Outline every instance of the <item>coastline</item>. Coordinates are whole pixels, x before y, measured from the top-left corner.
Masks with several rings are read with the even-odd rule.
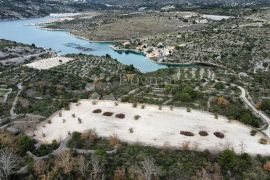
[[[80,39],[87,41],[91,43],[104,43],[113,44],[118,42],[121,40],[108,41],[110,40],[106,41],[102,41],[90,40],[84,37],[73,34],[69,29],[58,29],[48,28],[44,26],[40,26],[36,25],[36,27],[42,30],[51,31],[60,31],[68,33],[70,36]]]
[[[175,67],[179,66],[205,66],[216,67],[225,69],[233,71],[232,69],[216,64],[212,63],[204,62],[195,61],[197,62],[178,63],[173,63],[159,62],[149,58],[145,52],[133,49],[129,49],[119,48],[115,47],[113,44],[123,41],[124,40],[114,40],[102,41],[90,40],[84,37],[77,35],[73,34],[69,29],[59,29],[47,28],[44,26],[35,25],[42,30],[53,31],[60,31],[65,32],[74,37],[88,42],[91,43],[103,43],[112,44],[110,47],[111,48],[115,51],[118,52],[123,52],[132,53],[144,56],[148,59],[147,60],[152,62],[156,64],[163,65],[170,67],[175,66]]]
[[[232,69],[227,68],[217,64],[205,62],[195,61],[196,62],[180,63],[173,63],[159,62],[152,59],[146,56],[148,55],[145,52],[132,49],[120,49],[119,47],[119,49],[114,46],[111,46],[111,48],[115,51],[126,52],[130,52],[142,55],[146,57],[150,61],[157,64],[169,66],[191,66],[195,65],[196,67],[196,65],[201,66],[208,66],[217,67],[230,70]]]

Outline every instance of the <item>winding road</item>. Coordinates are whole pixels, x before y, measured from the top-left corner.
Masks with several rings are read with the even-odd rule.
[[[15,109],[17,102],[19,98],[19,96],[21,93],[23,88],[22,83],[22,82],[18,84],[17,85],[17,86],[19,90],[12,104],[12,106],[10,110],[10,114],[11,118],[12,119],[16,118],[17,113],[16,115],[15,110]]]
[[[240,97],[249,108],[258,116],[265,121],[268,125],[267,129],[263,130],[264,133],[269,137],[270,137],[270,118],[261,111],[257,109],[253,103],[249,101],[247,97],[248,95],[248,94],[247,90],[240,86],[234,84],[234,86],[238,87],[241,91],[241,93]]]

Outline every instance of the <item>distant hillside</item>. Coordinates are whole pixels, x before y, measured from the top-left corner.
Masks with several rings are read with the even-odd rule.
[[[108,4],[113,5],[132,6],[150,6],[148,5],[157,6],[173,5],[192,6],[243,6],[252,5],[265,4],[269,4],[270,2],[269,0],[87,0],[90,2],[94,2]]]
[[[71,0],[0,0],[0,19],[15,19],[26,18],[49,15],[50,13],[69,12],[77,12],[87,10],[92,10],[108,8],[105,5],[99,4],[92,2],[82,3],[81,0],[77,0],[78,2]]]
[[[126,9],[137,9],[141,7],[146,7],[154,9],[159,9],[167,5],[174,5],[177,7],[213,7],[244,6],[248,6],[266,4],[270,4],[270,0],[0,0],[0,19],[15,19],[45,16],[51,13],[73,12],[77,12],[89,10],[99,10],[119,8]]]

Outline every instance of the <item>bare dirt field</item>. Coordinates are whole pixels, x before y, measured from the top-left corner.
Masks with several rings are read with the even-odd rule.
[[[50,69],[57,66],[67,63],[71,61],[73,61],[73,59],[72,58],[62,57],[58,56],[60,57],[56,57],[45,59],[44,59],[30,63],[25,65],[25,66],[36,69],[41,70]]]
[[[120,103],[117,105],[112,101],[99,101],[95,105],[92,100],[82,100],[76,104],[71,104],[70,110],[64,110],[56,113],[46,121],[37,126],[34,138],[45,143],[51,142],[54,140],[60,141],[66,138],[68,134],[75,131],[82,132],[93,128],[100,137],[109,137],[116,134],[121,141],[132,143],[139,143],[152,146],[160,147],[167,146],[177,148],[188,148],[201,151],[208,149],[213,152],[220,151],[229,148],[234,149],[236,153],[240,153],[244,152],[255,155],[255,154],[270,155],[270,144],[263,145],[258,141],[265,136],[259,133],[254,136],[250,135],[251,128],[235,121],[230,121],[222,116],[217,119],[213,115],[206,112],[197,111],[193,110],[190,112],[183,108],[175,108],[172,110],[168,107],[164,107],[160,110],[159,106],[150,105],[146,105],[144,109],[139,105],[134,108],[132,104],[124,103]],[[180,134],[181,130],[191,132],[194,136],[188,136]],[[215,131],[224,134],[224,138],[219,138],[214,135]],[[208,133],[208,137],[199,135],[200,130]],[[115,117],[122,113],[126,116],[123,119]],[[103,111],[99,113],[93,113],[94,110]],[[112,116],[108,116],[108,112],[113,112]],[[31,131],[28,135],[33,135]],[[137,121],[134,117],[137,116]],[[103,113],[107,114],[106,117]]]

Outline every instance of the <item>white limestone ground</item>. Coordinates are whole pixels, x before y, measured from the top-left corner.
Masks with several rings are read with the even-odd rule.
[[[73,58],[70,58],[58,56],[59,57],[55,57],[39,60],[40,61],[35,61],[31,63],[25,65],[25,66],[36,69],[41,70],[51,69],[52,68],[60,65],[65,64],[71,61],[73,61]]]
[[[77,104],[71,104],[70,111],[62,110],[62,117],[59,117],[59,112],[57,112],[49,118],[51,124],[44,122],[39,124],[35,132],[35,139],[39,140],[45,143],[49,143],[54,140],[60,141],[64,139],[68,136],[68,132],[76,131],[81,132],[94,128],[98,135],[102,137],[107,137],[116,134],[120,140],[131,143],[139,143],[152,146],[161,147],[165,145],[171,147],[180,148],[185,144],[189,143],[189,148],[201,151],[208,149],[213,152],[220,151],[229,148],[233,148],[237,154],[245,152],[254,155],[258,154],[265,155],[270,155],[270,144],[265,145],[259,144],[260,138],[265,137],[259,133],[254,136],[250,136],[251,128],[236,121],[230,121],[224,117],[220,117],[215,119],[214,115],[206,112],[192,110],[189,114],[185,108],[175,108],[171,111],[169,107],[164,107],[160,111],[158,106],[148,105],[143,110],[139,104],[137,108],[132,107],[132,104],[126,103],[120,103],[116,106],[113,101],[99,101],[94,105],[92,100],[82,100]],[[196,136],[190,137],[181,135],[179,131],[188,131],[193,132]],[[217,131],[221,132],[225,134],[225,139],[220,139],[212,134]],[[208,137],[202,137],[198,134],[201,129],[209,133]],[[125,119],[119,119],[115,117],[116,113],[123,113],[126,115]],[[104,117],[102,113],[106,111],[115,113],[110,117]],[[101,114],[95,114],[92,111],[96,109],[102,109]],[[142,117],[138,120],[134,119],[135,114]],[[77,118],[71,117],[74,112]],[[79,123],[78,118],[82,119],[82,123]],[[33,135],[31,131],[27,135]],[[134,132],[131,134],[131,127]]]
[[[203,18],[211,19],[212,20],[219,21],[224,19],[225,20],[232,18],[231,16],[227,16],[213,15],[202,15]]]

